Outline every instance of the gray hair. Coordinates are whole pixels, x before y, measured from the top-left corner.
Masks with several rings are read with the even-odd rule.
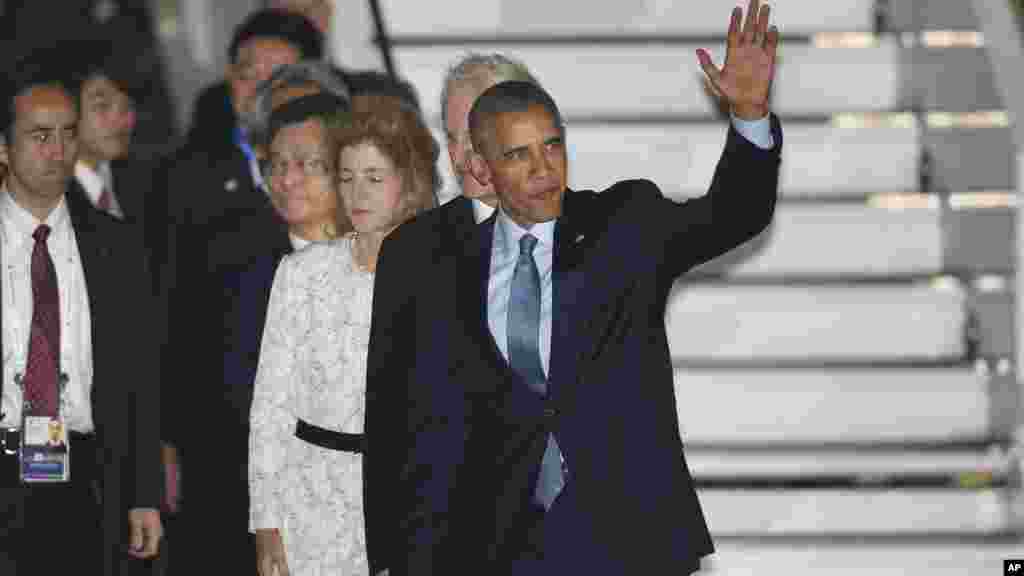
[[[271,76],[257,86],[254,97],[253,112],[241,120],[251,142],[262,142],[266,135],[272,110],[272,93],[275,89],[314,84],[323,92],[335,96],[348,105],[351,100],[350,91],[342,73],[323,61],[315,60],[303,60],[296,63],[279,66]]]
[[[468,53],[453,64],[447,70],[440,98],[442,129],[447,129],[447,101],[452,90],[458,85],[465,83],[472,83],[484,89],[493,84],[508,81],[522,81],[531,83],[539,86],[540,84],[525,65],[518,60],[499,53],[484,54],[476,53]]]

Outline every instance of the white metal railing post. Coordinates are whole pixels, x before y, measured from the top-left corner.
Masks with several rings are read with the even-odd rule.
[[[372,70],[385,71],[384,63],[379,49],[375,42],[376,30],[370,2],[366,0],[343,2],[336,0],[336,5],[333,11],[329,35],[329,46],[328,50],[331,60],[347,70]]]

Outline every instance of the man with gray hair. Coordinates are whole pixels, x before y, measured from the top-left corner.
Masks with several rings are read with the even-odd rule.
[[[472,144],[469,137],[468,114],[473,103],[480,94],[495,84],[506,81],[525,81],[540,85],[523,63],[501,54],[480,54],[472,53],[465,56],[451,66],[447,71],[441,95],[442,127],[445,133],[452,170],[461,191],[461,196],[470,200],[452,203],[472,205],[475,222],[481,222],[492,214],[497,205],[497,197],[492,186],[482,186],[470,176],[469,161],[472,150]]]
[[[318,60],[303,60],[296,63],[279,66],[272,75],[257,86],[253,100],[251,112],[243,116],[241,121],[252,142],[256,143],[257,148],[262,147],[270,115],[273,110],[285,102],[304,96],[321,92],[328,93],[346,102],[350,100],[351,92],[342,72],[328,63]]]
[[[374,295],[371,340],[395,337],[391,344],[372,347],[369,357],[364,428],[370,447],[364,457],[364,505],[367,545],[372,575],[405,561],[405,542],[399,542],[399,521],[407,513],[393,498],[415,430],[408,430],[406,380],[390,371],[404,369],[400,363],[411,356],[404,344],[411,344],[411,338],[398,337],[408,333],[410,327],[398,319],[410,312],[404,304],[413,301],[417,283],[395,278],[385,279],[378,277],[375,284],[385,288]],[[406,263],[412,254],[421,254],[426,245],[435,254],[460,254],[479,224],[490,218],[497,206],[497,197],[492,185],[481,186],[471,175],[469,164],[472,153],[468,122],[469,109],[479,95],[497,83],[515,80],[538,83],[522,63],[500,54],[468,54],[450,67],[445,78],[441,100],[442,120],[453,170],[462,193],[441,207],[426,213],[403,225],[402,243],[383,243],[380,259]]]

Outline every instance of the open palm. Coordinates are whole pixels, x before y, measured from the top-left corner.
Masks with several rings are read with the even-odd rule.
[[[779,34],[775,26],[769,27],[770,8],[766,5],[759,6],[759,0],[750,0],[745,20],[742,24],[742,10],[738,7],[732,11],[727,39],[727,47],[724,65],[720,70],[714,65],[709,54],[703,48],[697,51],[698,60],[713,87],[728,103],[733,114],[741,118],[750,120],[764,117],[769,112],[768,101],[774,73]]]

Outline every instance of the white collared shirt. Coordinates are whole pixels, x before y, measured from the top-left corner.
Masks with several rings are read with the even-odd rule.
[[[90,202],[93,206],[100,210],[99,203],[104,187],[109,189],[111,197],[111,204],[109,213],[119,219],[123,219],[124,215],[118,202],[114,187],[113,177],[109,162],[103,162],[94,169],[84,162],[78,161],[75,166],[74,174],[75,178],[85,191]]]
[[[311,241],[289,232],[289,237],[290,243],[294,251],[299,251],[312,243]]]
[[[547,376],[549,363],[552,320],[552,275],[555,220],[535,224],[527,231],[516,224],[503,211],[498,210],[494,231],[487,296],[487,315],[489,328],[504,358],[508,361],[507,320],[512,281],[519,255],[519,239],[528,233],[539,239],[532,254],[538,269],[541,287],[541,305],[538,343],[542,368]]]
[[[52,229],[47,246],[57,274],[61,325],[60,369],[68,377],[66,389],[61,397],[61,411],[70,430],[87,433],[94,429],[90,399],[93,381],[93,367],[90,312],[87,288],[76,239],[65,200],[58,205],[44,222]],[[22,392],[14,377],[23,373],[27,362],[29,336],[33,304],[31,281],[31,258],[34,245],[33,232],[42,223],[15,202],[4,185],[0,190],[0,243],[3,319],[3,366],[2,429],[20,426],[22,411]]]
[[[492,216],[497,209],[475,198],[471,199],[471,200],[475,221],[478,225]]]

